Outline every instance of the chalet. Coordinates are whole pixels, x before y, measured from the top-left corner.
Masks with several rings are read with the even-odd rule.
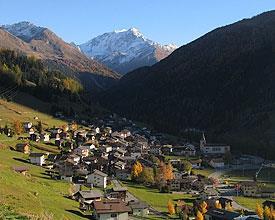
[[[108,145],[104,145],[100,147],[103,151],[106,155],[107,154],[112,151],[112,146]]]
[[[30,140],[33,141],[38,142],[40,139],[40,135],[37,133],[31,133],[30,136]]]
[[[91,150],[96,148],[95,143],[94,141],[90,141],[85,143],[81,146],[87,147],[90,151]]]
[[[224,168],[225,167],[224,160],[223,158],[214,158],[210,160],[209,165],[214,168],[216,169],[217,168]]]
[[[95,170],[95,171],[87,176],[87,183],[92,184],[97,187],[100,187],[105,189],[107,185],[107,179],[108,175],[98,170]]]
[[[205,220],[233,220],[241,215],[241,214],[237,212],[233,212],[222,209],[211,209],[207,211],[205,215]]]
[[[127,152],[125,149],[120,148],[116,150],[117,152],[118,153],[119,153],[121,157],[124,157]]]
[[[170,155],[172,153],[173,147],[172,145],[163,145],[161,148],[162,153],[166,155]]]
[[[118,162],[114,162],[116,163],[114,164],[116,169],[124,170],[126,166],[126,163],[121,161],[116,161]]]
[[[84,146],[81,146],[79,147],[75,149],[74,148],[74,153],[82,157],[86,157],[89,156],[90,151],[88,147]]]
[[[70,161],[75,165],[77,165],[80,161],[81,157],[79,155],[72,153],[73,154],[69,154],[67,160]]]
[[[130,136],[131,136],[131,132],[129,130],[125,129],[119,132],[119,136],[122,138],[126,138]]]
[[[32,122],[25,122],[24,121],[23,126],[25,130],[25,131],[29,131],[32,127]]]
[[[15,150],[23,153],[26,154],[30,153],[30,145],[27,143],[19,143],[21,144],[17,144],[15,148],[17,149]]]
[[[178,146],[174,146],[172,149],[172,154],[178,156],[188,156],[186,157],[194,156],[196,155],[196,151],[194,146],[189,144],[190,145]]]
[[[202,153],[202,154],[207,155],[223,155],[230,151],[230,146],[225,144],[207,144],[206,141],[204,134],[201,140],[200,141],[200,149]]]
[[[101,201],[101,198],[103,198],[103,193],[98,190],[86,190],[84,191],[80,191],[76,192],[73,196],[73,200],[74,199],[80,203],[80,209],[85,211],[92,210],[92,203],[95,201]]]
[[[188,191],[192,189],[192,187],[193,183],[197,181],[197,177],[195,176],[187,176],[187,177],[175,179],[169,181],[168,183],[168,187],[169,187],[171,191]]]
[[[241,189],[244,195],[245,196],[252,197],[256,197],[257,194],[259,189],[257,182],[247,181],[245,181],[240,183]]]
[[[200,159],[196,159],[198,160],[192,160],[188,161],[192,164],[192,168],[198,169],[202,168],[201,167],[202,160]]]
[[[46,133],[42,133],[44,134],[40,134],[40,140],[44,142],[49,142],[50,140],[50,135]]]
[[[131,172],[130,170],[126,170],[116,169],[115,172],[115,177],[116,175],[117,179],[122,180],[129,180],[131,176]]]
[[[111,191],[110,196],[112,198],[120,199],[124,201],[126,200],[127,192],[128,191],[126,187],[113,187]]]
[[[201,193],[200,194],[200,198],[203,200],[209,200],[209,199],[217,197],[219,194],[217,190],[213,188],[207,188]]]
[[[150,150],[149,150],[151,154],[156,155],[161,155],[162,153],[160,146],[154,146],[150,147]]]
[[[131,209],[131,214],[135,216],[139,216],[144,217],[148,216],[149,212],[149,208],[148,204],[144,203],[145,202],[135,201],[130,201],[129,200],[128,205]]]
[[[43,153],[32,153],[29,155],[30,163],[33,164],[41,166],[44,164],[45,164],[45,157]]]
[[[124,220],[128,220],[128,215],[131,211],[131,210],[127,205],[126,207],[125,203],[120,200],[107,200],[105,201],[97,201],[93,202],[94,208],[94,212],[93,214],[95,219],[98,220],[111,220],[115,219]]]

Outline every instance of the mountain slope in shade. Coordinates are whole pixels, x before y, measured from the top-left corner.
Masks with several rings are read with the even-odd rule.
[[[150,67],[141,68],[123,76],[118,85],[113,88],[104,96],[105,106],[134,119],[148,123],[159,129],[179,134],[190,128],[196,128],[205,130],[216,138],[220,135],[229,134],[243,135],[252,131],[254,135],[249,135],[256,143],[265,140],[266,147],[271,143],[275,143],[274,131],[275,125],[271,120],[275,115],[275,10],[215,30],[188,44],[178,49],[165,59]]]
[[[95,38],[94,38],[86,43],[80,45],[80,50],[88,56],[103,63],[112,69],[123,74],[142,66],[150,66],[171,54],[177,47],[174,45],[161,45],[145,38],[142,33],[141,34],[137,28],[132,28],[128,30],[123,29],[123,30],[106,33]]]
[[[11,25],[4,25],[1,27],[0,46],[3,48],[11,49],[24,52],[29,55],[33,55],[38,58],[43,60],[47,64],[51,67],[57,68],[67,71],[65,72],[86,73],[91,73],[89,77],[101,77],[109,79],[118,79],[119,75],[103,65],[96,61],[89,58],[82,53],[79,49],[74,46],[70,44],[65,42],[51,31],[48,28],[38,27],[28,22],[21,22]]]

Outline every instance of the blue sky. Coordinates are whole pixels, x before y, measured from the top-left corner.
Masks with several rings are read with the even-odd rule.
[[[100,34],[114,30],[133,27],[138,28],[146,37],[164,44],[167,43],[174,43],[180,46],[189,42],[195,39],[217,27],[232,23],[241,19],[253,16],[262,12],[275,9],[275,0],[171,0],[42,0],[0,0],[0,24],[9,24],[24,20],[29,21],[37,25],[48,27],[61,37],[68,42],[82,43]]]

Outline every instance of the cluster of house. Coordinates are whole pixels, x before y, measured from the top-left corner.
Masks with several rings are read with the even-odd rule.
[[[163,134],[155,133],[146,128],[141,128],[135,125],[132,121],[113,115],[112,115],[96,121],[82,128],[76,129],[73,123],[67,125],[60,128],[51,128],[39,134],[30,122],[24,122],[24,128],[29,134],[29,139],[38,142],[46,142],[56,146],[63,150],[58,154],[47,154],[32,152],[28,143],[23,143],[16,145],[16,150],[29,154],[29,159],[31,163],[41,166],[45,165],[49,168],[51,168],[49,172],[52,177],[75,182],[106,188],[107,184],[107,177],[115,177],[121,180],[126,180],[130,178],[132,166],[137,159],[145,166],[152,167],[154,164],[147,155],[154,155],[157,157],[165,157],[166,155],[185,156],[191,158],[199,154],[208,160],[210,165],[215,168],[222,168],[224,165],[223,156],[230,151],[230,146],[217,144],[207,144],[204,134],[198,148],[189,143],[184,143],[173,146],[168,144]],[[172,191],[183,191],[189,188],[200,191],[207,182],[207,179],[202,179],[195,176],[186,176],[184,172],[174,172],[175,178],[169,183]],[[193,168],[201,168],[202,159],[190,159]]]

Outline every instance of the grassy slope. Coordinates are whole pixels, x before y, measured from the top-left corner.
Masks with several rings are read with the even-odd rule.
[[[0,149],[0,207],[4,204],[9,206],[16,212],[25,215],[37,217],[38,216],[48,216],[49,219],[84,219],[72,212],[78,213],[78,203],[64,197],[68,194],[68,183],[49,179],[44,173],[44,169],[40,167],[32,165],[23,161],[19,161],[14,158],[23,159],[27,159],[27,156],[18,152],[12,151],[8,149]],[[64,124],[64,121],[57,120],[50,116],[38,112],[24,106],[13,103],[0,100],[0,124],[3,126],[12,122],[12,120],[29,121],[35,121],[32,117],[37,116],[44,123],[50,126],[56,125],[56,126]],[[29,176],[25,176],[21,174],[15,173],[12,169],[13,166],[25,166],[30,167]],[[0,143],[8,147],[13,146],[18,142],[15,138],[10,139],[3,135],[0,135]],[[5,215],[6,209],[6,208],[0,209],[0,215]],[[35,149],[38,153],[40,150]]]
[[[57,126],[61,125],[65,123],[64,121],[58,120],[48,115],[44,114],[22,105],[16,103],[4,101],[5,100],[0,99],[0,124],[2,127],[13,122],[14,120],[27,121],[34,122],[32,123],[37,124],[37,120],[34,119],[34,117],[38,117],[38,120],[41,120],[45,127],[46,126],[53,126],[53,125]]]
[[[253,180],[253,178],[258,170],[233,170],[235,171],[227,172],[226,175],[230,176],[230,179],[249,179]],[[263,168],[260,172],[258,176],[258,180],[261,181],[275,181],[275,169],[273,168]]]

